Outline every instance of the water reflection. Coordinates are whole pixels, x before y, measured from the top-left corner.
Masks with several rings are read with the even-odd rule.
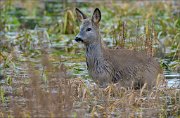
[[[167,72],[169,73],[165,73],[165,76],[168,83],[168,87],[175,88],[180,88],[180,74],[179,73],[171,72]]]

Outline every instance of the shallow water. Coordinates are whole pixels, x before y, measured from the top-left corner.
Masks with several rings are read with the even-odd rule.
[[[168,84],[168,87],[173,88],[180,88],[180,74],[175,72],[168,72],[168,74],[165,74],[166,79]]]

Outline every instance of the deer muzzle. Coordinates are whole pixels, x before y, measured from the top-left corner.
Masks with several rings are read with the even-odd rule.
[[[82,38],[78,37],[77,38],[76,36],[75,41],[79,42],[83,42]]]

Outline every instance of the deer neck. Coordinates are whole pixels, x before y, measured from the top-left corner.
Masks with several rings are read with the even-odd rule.
[[[103,48],[101,42],[101,40],[99,43],[95,43],[87,45],[86,46],[86,61],[88,69],[93,69],[97,67],[95,66],[100,66],[101,62],[102,64],[104,60],[103,55]]]

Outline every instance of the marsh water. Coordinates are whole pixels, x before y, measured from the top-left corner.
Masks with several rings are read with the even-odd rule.
[[[5,20],[3,25],[1,24],[0,36],[1,56],[2,54],[4,59],[3,63],[0,63],[0,73],[2,77],[0,78],[1,94],[1,99],[0,112],[7,111],[9,114],[14,109],[11,107],[12,103],[10,99],[14,101],[13,105],[20,105],[22,108],[27,106],[26,103],[29,99],[27,97],[23,97],[25,93],[24,94],[24,89],[31,90],[29,83],[33,77],[37,77],[35,75],[31,75],[33,70],[33,73],[38,73],[41,80],[39,85],[46,91],[48,90],[50,81],[59,81],[55,79],[48,80],[49,76],[68,77],[66,78],[72,79],[76,78],[80,79],[84,82],[87,87],[95,84],[88,75],[87,69],[85,61],[85,52],[83,44],[80,44],[74,41],[74,38],[78,31],[79,24],[75,21],[74,11],[68,11],[68,9],[72,10],[71,7],[74,8],[77,4],[79,7],[86,6],[82,8],[84,11],[88,3],[65,3],[54,1],[47,1],[41,2],[15,2],[11,1],[1,3],[3,11],[1,11],[1,15]],[[166,65],[163,66],[164,70],[164,74],[166,78],[168,87],[171,88],[180,89],[180,77],[179,68],[177,65],[179,57],[173,53],[171,58],[165,55],[170,55],[172,50],[163,52],[164,57],[158,56],[159,60],[161,60],[161,65]],[[116,46],[115,40],[115,36],[110,30],[114,28],[119,27],[118,24],[112,24],[112,20],[109,20],[108,15],[106,15],[112,11],[107,10],[104,15],[101,32],[106,45],[111,48]],[[134,17],[132,13],[132,16],[128,16],[125,20],[132,19],[140,19],[141,22],[141,16],[137,14]],[[52,93],[57,93],[58,87],[54,87],[58,84],[56,83],[52,89]],[[176,69],[171,69],[168,64],[170,64],[172,60],[173,63],[171,65],[175,64]],[[143,31],[144,26],[143,22],[142,25],[139,29],[139,32]],[[53,73],[56,68],[60,68],[59,74],[57,70]],[[129,48],[129,43],[127,40],[127,48]],[[109,26],[115,25],[113,27],[105,28]],[[177,58],[176,62],[173,59]],[[106,8],[100,7],[104,10]],[[127,34],[132,32],[130,30]],[[133,41],[133,33],[132,35],[132,39]],[[158,38],[164,38],[163,36]],[[172,46],[170,46],[165,48],[168,48]],[[178,51],[178,45],[177,48]]]

